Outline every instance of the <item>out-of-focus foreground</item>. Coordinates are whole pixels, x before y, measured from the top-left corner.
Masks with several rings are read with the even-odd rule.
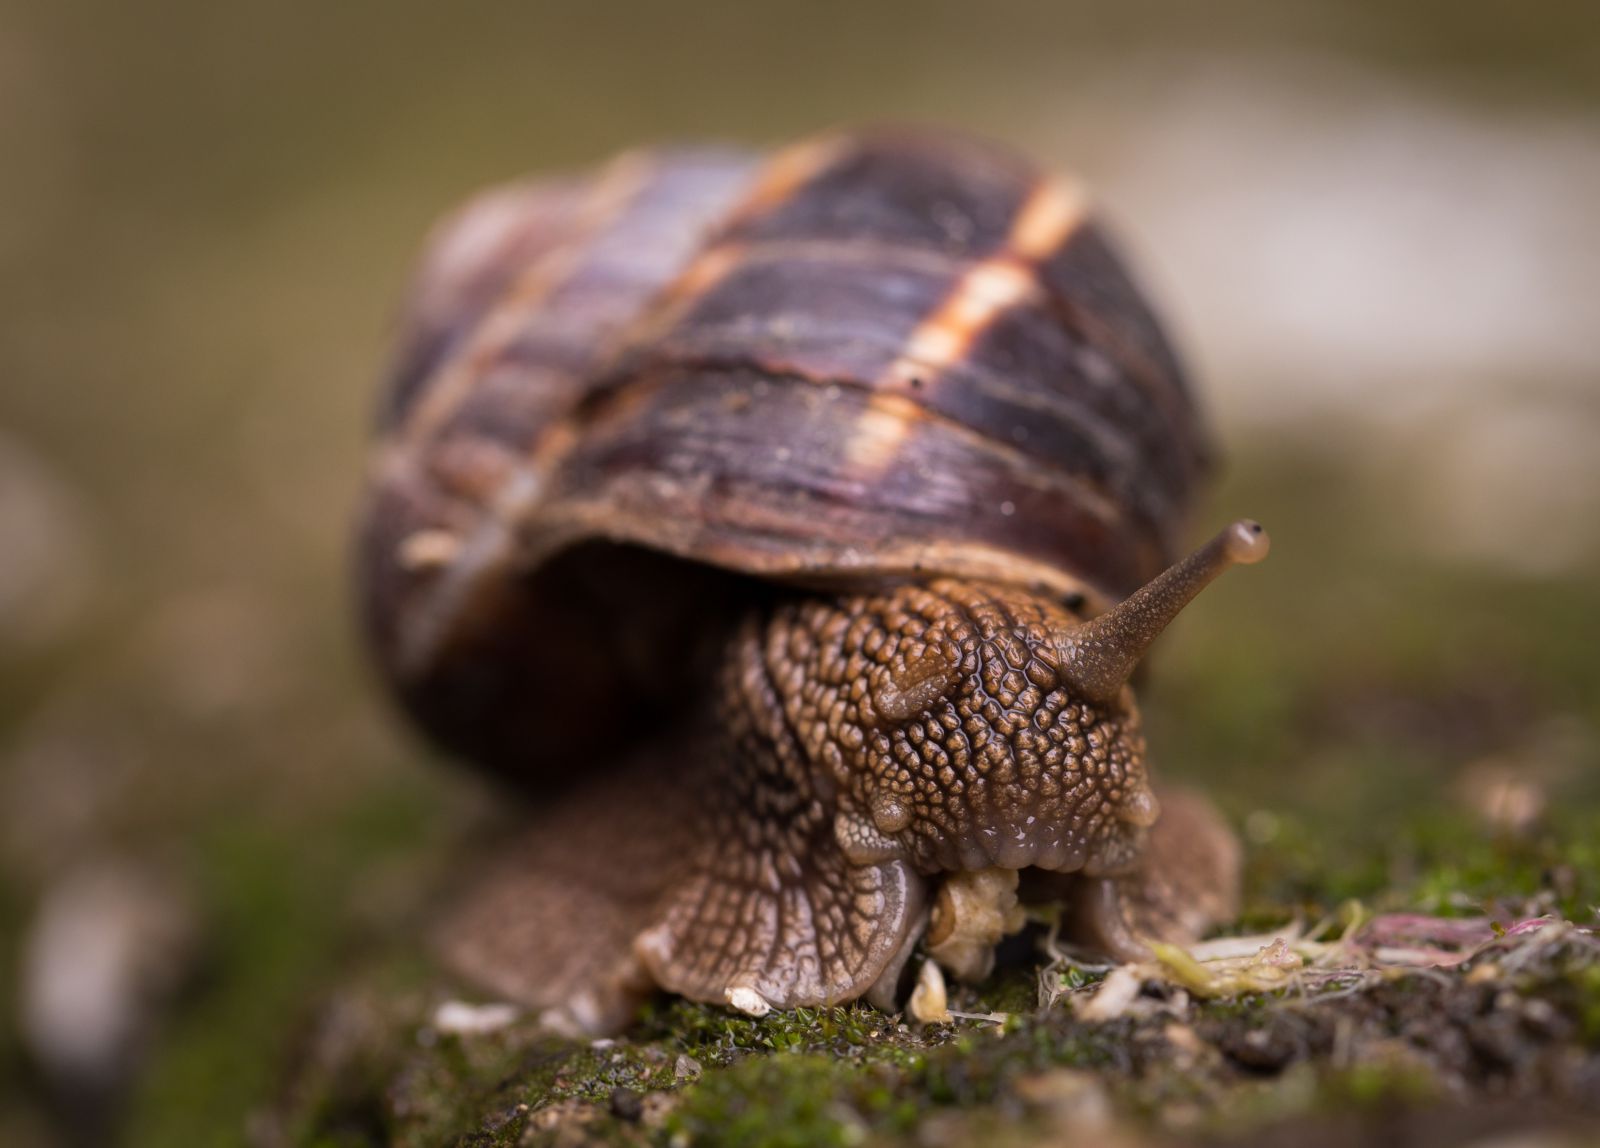
[[[313,996],[353,953],[406,940],[461,831],[494,799],[409,741],[366,681],[346,591],[345,536],[392,309],[425,226],[469,190],[513,174],[589,164],[633,143],[689,138],[774,143],[830,124],[887,119],[949,123],[1009,140],[1095,185],[1193,361],[1231,459],[1212,517],[1256,514],[1274,531],[1272,563],[1209,594],[1162,649],[1150,692],[1155,761],[1212,788],[1253,844],[1251,911],[1261,926],[1357,897],[1382,908],[1489,915],[1547,909],[1591,924],[1600,889],[1600,214],[1600,19],[1589,4],[1317,2],[798,5],[682,4],[65,4],[13,0],[0,16],[0,666],[0,1142],[176,1144],[236,1140],[266,1106]],[[1600,1058],[1600,980],[1586,999],[1580,1046]],[[827,1129],[856,1129],[846,1096]]]

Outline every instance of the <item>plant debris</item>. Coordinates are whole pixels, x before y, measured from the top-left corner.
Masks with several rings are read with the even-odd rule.
[[[1076,997],[1075,1013],[1083,1021],[1101,1023],[1123,1015],[1137,1004],[1144,988],[1170,985],[1202,999],[1218,999],[1289,990],[1302,995],[1346,991],[1405,971],[1476,966],[1479,981],[1492,980],[1492,974],[1525,966],[1546,950],[1569,946],[1600,965],[1600,931],[1549,916],[1525,918],[1506,926],[1486,917],[1462,919],[1413,914],[1389,914],[1361,922],[1359,905],[1351,908],[1357,920],[1334,941],[1317,941],[1321,928],[1304,934],[1299,930],[1227,938],[1186,947],[1154,942],[1152,961],[1115,968],[1089,996]],[[1058,956],[1043,976],[1058,975],[1067,958]],[[1047,1007],[1055,999],[1047,994],[1042,1003]]]

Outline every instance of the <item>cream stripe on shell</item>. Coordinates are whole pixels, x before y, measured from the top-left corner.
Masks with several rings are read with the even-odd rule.
[[[903,389],[914,380],[925,389],[937,385],[938,375],[964,357],[980,336],[1010,309],[1040,293],[1035,265],[1055,253],[1087,216],[1087,198],[1080,184],[1055,178],[1041,182],[1019,209],[1002,250],[969,268],[940,306],[913,330],[902,352],[886,371],[842,452],[846,463],[856,473],[876,474],[891,465],[920,412],[918,405],[906,397]]]

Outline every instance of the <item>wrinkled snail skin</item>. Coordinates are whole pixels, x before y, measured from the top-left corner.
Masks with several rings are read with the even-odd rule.
[[[1070,938],[1124,960],[1145,956],[1147,939],[1188,940],[1235,912],[1239,863],[1233,836],[1199,796],[1152,786],[1131,675],[1159,633],[1219,573],[1266,555],[1266,533],[1243,520],[1169,566],[1208,452],[1177,361],[1091,215],[1081,190],[989,145],[935,134],[870,132],[827,136],[761,159],[717,150],[633,154],[596,174],[496,191],[445,225],[423,262],[381,422],[358,549],[364,609],[379,663],[403,704],[442,746],[496,774],[531,801],[523,836],[452,900],[438,944],[458,972],[574,1033],[615,1031],[658,989],[751,1012],[863,999],[892,1010],[903,1000],[904,966],[934,920],[932,951],[957,978],[982,977],[997,929],[1016,927],[1016,898],[1063,901]]]

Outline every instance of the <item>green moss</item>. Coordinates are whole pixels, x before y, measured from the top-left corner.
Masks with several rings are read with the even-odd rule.
[[[1571,974],[1573,985],[1578,995],[1577,1011],[1584,1040],[1593,1048],[1600,1049],[1600,965],[1590,965]]]
[[[689,1090],[668,1125],[697,1143],[724,1145],[854,1144],[864,1137],[893,1136],[910,1131],[934,1109],[980,1110],[1001,1100],[1016,1077],[1054,1067],[1113,1068],[1122,1060],[1125,1029],[1115,1025],[1094,1029],[1077,1024],[1062,1010],[1037,1021],[1023,1021],[1009,1034],[993,1025],[941,1032],[942,1040],[918,1049],[905,1040],[855,1046],[853,1056],[828,1055],[816,1050],[745,1056],[724,1069],[709,1072]]]
[[[1373,911],[1413,911],[1447,915],[1486,915],[1502,917],[1531,905],[1576,921],[1595,921],[1600,892],[1600,813],[1581,804],[1555,810],[1546,827],[1525,838],[1493,833],[1470,813],[1447,806],[1372,815],[1365,824],[1338,825],[1331,830],[1288,813],[1278,817],[1278,833],[1270,842],[1253,846],[1248,859],[1246,908],[1237,928],[1246,932],[1276,927],[1293,911],[1313,920],[1334,912],[1342,901],[1357,900]]]
[[[737,1016],[722,1010],[676,1000],[654,1006],[646,1015],[638,1031],[646,1039],[661,1039],[705,1064],[729,1064],[751,1052],[823,1052],[838,1057],[855,1058],[870,1050],[876,1055],[888,1057],[938,1041],[940,1028],[925,1030],[929,1035],[915,1033],[861,1002],[836,1008],[807,1008],[772,1013],[759,1019]]]
[[[789,1053],[777,1056],[750,1058],[710,1077],[690,1091],[682,1108],[669,1119],[669,1129],[702,1144],[759,1144],[777,1148],[803,1148],[808,1145],[853,1145],[862,1141],[864,1129],[860,1110],[842,1103],[845,1096],[855,1097],[880,1114],[892,1104],[892,1091],[880,1075],[818,1053]]]
[[[1039,1006],[1039,978],[1037,969],[1031,966],[1001,969],[974,994],[973,1011],[1004,1013],[1019,1017],[1034,1012]],[[1060,973],[1060,984],[1063,990],[1072,990],[1089,983],[1095,977],[1074,966],[1069,966]]]
[[[129,1119],[130,1144],[216,1143],[237,1135],[243,1113],[269,1104],[291,1042],[308,1021],[316,990],[335,967],[349,907],[345,899],[365,870],[417,847],[428,822],[420,795],[398,786],[392,792],[333,812],[330,822],[293,835],[248,811],[215,823],[189,844],[203,879],[199,890],[206,933],[215,940],[207,964],[221,974],[205,977],[164,1041],[164,1050],[136,1096]],[[399,958],[385,976],[410,968],[417,980],[427,976],[426,962]]]
[[[1440,1095],[1441,1085],[1433,1075],[1417,1067],[1386,1060],[1378,1060],[1328,1074],[1322,1082],[1320,1101],[1322,1106],[1335,1110],[1351,1105],[1371,1108],[1383,1104],[1409,1103],[1414,1104],[1430,1101]]]

